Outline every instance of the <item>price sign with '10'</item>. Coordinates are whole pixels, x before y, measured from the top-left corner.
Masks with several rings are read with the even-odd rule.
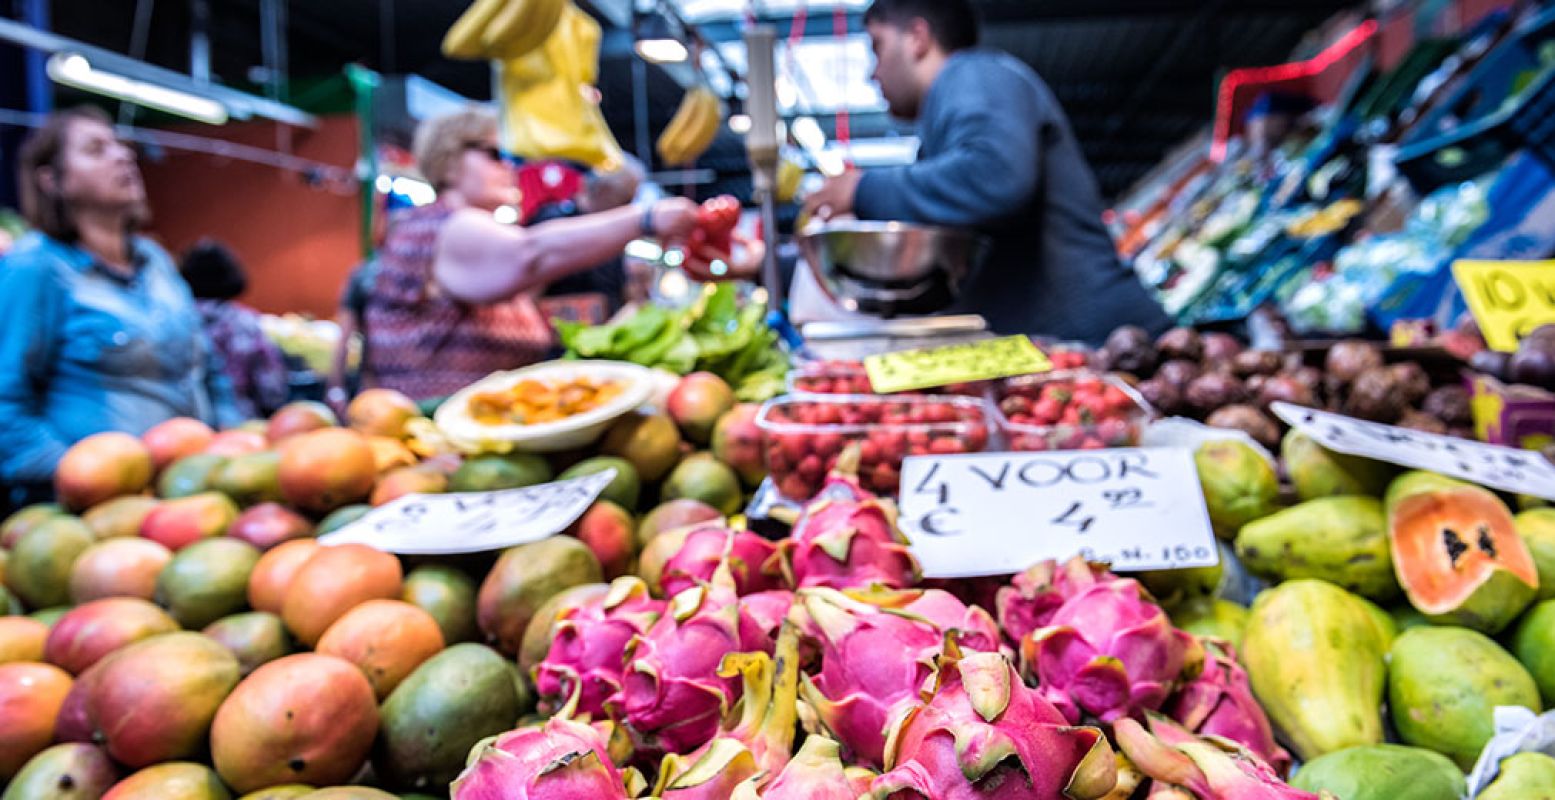
[[[903,464],[899,521],[928,577],[950,578],[1013,574],[1043,559],[1064,560],[1077,555],[1124,570],[1210,566],[1218,562],[1218,553],[1190,450],[1180,448],[1129,448],[1119,449],[1036,453],[1000,453],[908,458]]]

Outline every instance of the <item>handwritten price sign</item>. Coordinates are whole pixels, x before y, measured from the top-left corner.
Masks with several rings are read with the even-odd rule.
[[[355,522],[318,539],[322,545],[357,543],[400,555],[441,555],[490,551],[538,541],[562,531],[582,515],[615,476],[615,470],[611,469],[576,479],[502,491],[434,495],[410,494],[369,512]]]
[[[1012,336],[933,348],[887,353],[865,357],[864,365],[873,389],[884,394],[1050,371],[1052,362],[1026,336]]]
[[[1457,261],[1452,266],[1453,273],[1471,311],[1488,343],[1493,349],[1506,352],[1516,351],[1519,340],[1542,324],[1555,323],[1555,261],[1535,262]]]
[[[1370,458],[1408,467],[1429,470],[1505,491],[1555,499],[1555,466],[1534,452],[1390,426],[1281,402],[1270,407],[1275,414],[1325,447],[1342,453]]]
[[[1190,450],[1179,448],[1130,448],[1120,449],[1033,453],[1000,453],[908,458],[903,465],[899,520],[928,577],[949,578],[1012,574],[1046,558],[1062,560],[1078,555],[1125,570],[1210,566],[1218,562],[1218,553]]]

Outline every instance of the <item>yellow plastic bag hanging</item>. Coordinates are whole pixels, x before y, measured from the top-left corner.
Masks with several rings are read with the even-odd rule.
[[[505,145],[511,152],[527,158],[565,158],[600,168],[621,162],[621,150],[610,131],[589,88],[598,75],[598,54],[601,32],[597,21],[568,1],[551,36],[536,50],[522,57],[499,61]]]

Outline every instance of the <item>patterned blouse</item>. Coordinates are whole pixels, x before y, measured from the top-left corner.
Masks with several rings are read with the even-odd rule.
[[[380,270],[366,307],[367,359],[363,372],[378,386],[396,389],[418,400],[446,396],[496,371],[512,369],[541,361],[550,354],[555,339],[551,329],[532,296],[524,294],[502,303],[474,306],[443,295],[431,274],[438,236],[452,211],[441,202],[402,211],[394,218],[379,254]]]
[[[279,347],[264,335],[258,312],[238,302],[200,299],[195,302],[201,315],[204,327],[216,353],[222,360],[223,371],[232,384],[235,405],[246,418],[262,418],[277,410],[288,401],[290,392],[287,367]]]

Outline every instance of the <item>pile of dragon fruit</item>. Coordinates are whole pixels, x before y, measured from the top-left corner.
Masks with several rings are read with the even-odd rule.
[[[638,576],[619,577],[607,591],[558,611],[548,651],[531,675],[549,719],[481,742],[452,790],[455,800],[661,797],[667,800],[838,798],[1185,799],[1316,798],[1283,782],[1291,757],[1279,747],[1229,643],[1179,631],[1140,583],[1083,561],[1039,563],[1003,586],[967,581],[927,585],[895,524],[893,506],[837,472],[800,515],[789,539],[774,543],[748,531],[709,527],[693,530],[657,577],[666,599],[656,599]]]

